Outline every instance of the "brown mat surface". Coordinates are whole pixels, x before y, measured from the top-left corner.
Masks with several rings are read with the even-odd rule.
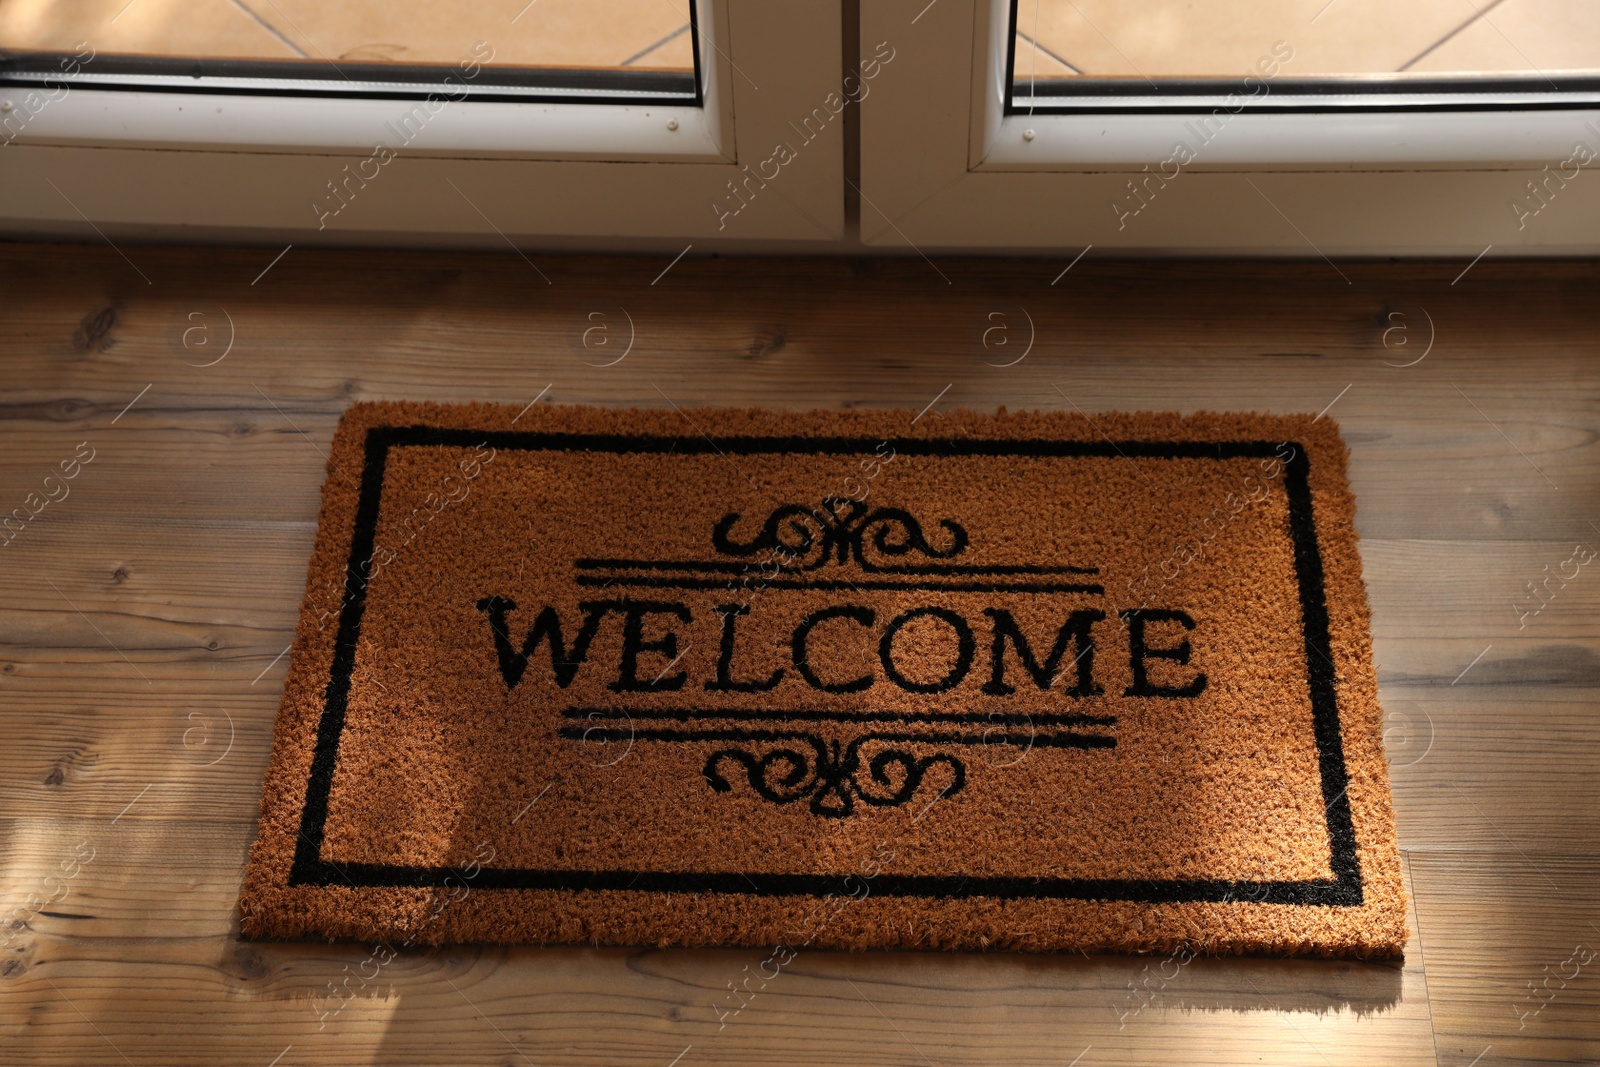
[[[1397,955],[1405,942],[1404,904],[1344,446],[1332,421],[1308,417],[854,412],[652,411],[398,404],[356,404],[336,431],[308,581],[240,909],[246,936],[687,945],[1057,949]]]

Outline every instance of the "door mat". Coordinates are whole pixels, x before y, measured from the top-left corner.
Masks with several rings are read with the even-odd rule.
[[[1331,420],[1251,415],[1054,414],[567,409],[397,404],[357,404],[335,433],[314,550],[240,909],[247,937],[727,946],[1240,952],[1393,957],[1405,944],[1404,904],[1344,446]]]

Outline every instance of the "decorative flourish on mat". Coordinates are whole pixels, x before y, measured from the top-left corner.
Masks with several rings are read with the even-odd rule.
[[[755,747],[718,749],[708,757],[703,773],[715,792],[730,792],[733,787],[720,770],[725,760],[741,764],[753,789],[766,800],[779,805],[809,798],[809,808],[815,815],[841,819],[854,813],[856,799],[878,808],[903,805],[915,795],[930,767],[941,763],[950,769],[951,781],[938,794],[941,800],[960,792],[965,784],[965,765],[956,757],[943,753],[919,757],[897,748],[886,748],[871,756],[863,767],[859,751],[864,744],[878,739],[869,734],[842,745],[839,740],[825,741],[814,734],[799,733],[792,736],[809,747],[810,753],[788,746],[773,748],[760,755]]]
[[[722,554],[744,557],[767,551],[783,552],[800,561],[796,569],[814,570],[833,562],[846,565],[852,558],[863,570],[880,572],[898,570],[873,563],[864,551],[868,540],[882,556],[897,557],[915,554],[932,559],[947,559],[962,553],[969,543],[966,529],[951,519],[939,519],[939,524],[952,538],[949,546],[940,550],[929,543],[917,518],[900,508],[868,508],[860,502],[836,497],[826,500],[821,508],[798,504],[784,505],[771,512],[759,533],[749,541],[736,541],[729,535],[742,516],[735,511],[726,515],[714,526],[712,544]]]

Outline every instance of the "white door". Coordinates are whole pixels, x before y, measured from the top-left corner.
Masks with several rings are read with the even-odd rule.
[[[1080,249],[1316,255],[1595,253],[1600,249],[1600,5],[1585,0],[1215,0],[872,0],[862,6],[862,42],[890,41],[901,57],[862,107],[862,240],[870,245],[952,249]]]
[[[835,242],[843,233],[839,0],[776,5],[757,0],[508,0],[497,4],[420,1],[329,5],[302,0],[90,0],[0,0],[0,228],[10,234],[102,233],[347,244],[556,244],[773,241]]]

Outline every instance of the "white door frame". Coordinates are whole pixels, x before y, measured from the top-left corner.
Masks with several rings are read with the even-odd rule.
[[[53,98],[29,101],[29,120],[0,140],[0,230],[11,234],[270,241],[316,244],[504,247],[505,242],[605,247],[608,242],[835,242],[843,236],[843,118],[834,108],[841,80],[841,0],[809,0],[775,6],[764,0],[698,0],[706,108],[613,104],[494,103],[460,100],[327,99],[99,90],[70,84]],[[0,101],[13,98],[13,116],[29,88],[0,85]]]
[[[877,248],[1060,250],[1289,255],[1476,255],[1492,245],[1494,254],[1594,254],[1600,251],[1600,106],[1592,110],[1321,114],[1226,114],[1226,129],[1186,160],[1173,155],[1189,115],[1004,115],[1006,42],[1010,34],[1008,0],[875,0],[862,6],[863,54],[875,40],[893,39],[901,57],[862,106],[862,242]],[[1596,155],[1585,164],[1574,150],[1584,145]]]

